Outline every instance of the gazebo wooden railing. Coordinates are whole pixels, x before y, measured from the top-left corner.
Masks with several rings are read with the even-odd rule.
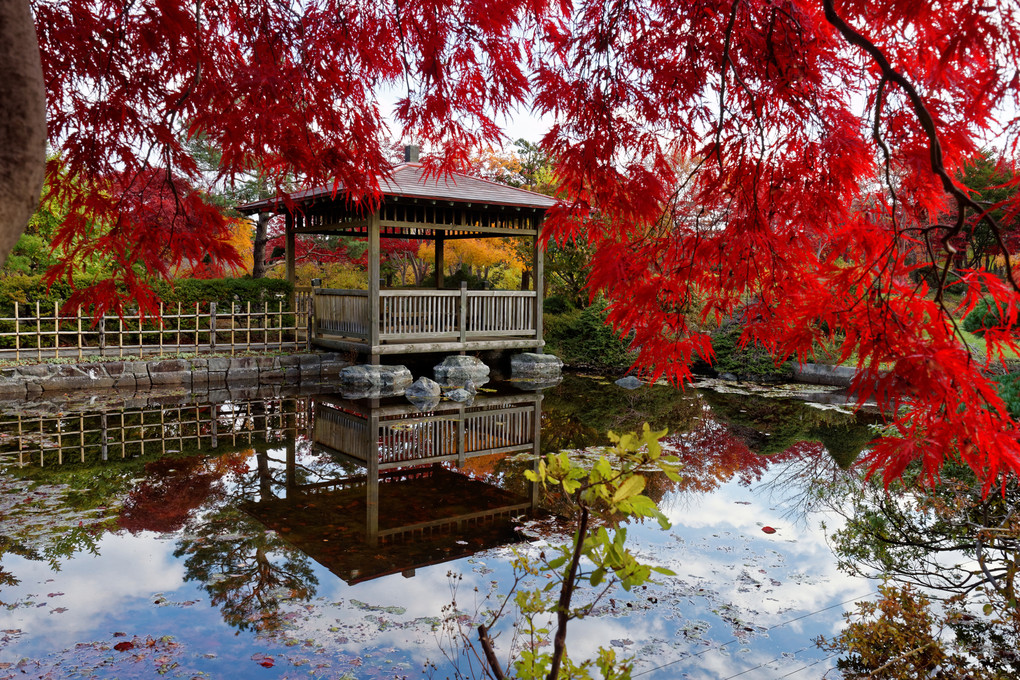
[[[536,291],[479,291],[462,288],[458,290],[420,290],[400,289],[379,291],[378,315],[373,324],[371,298],[366,290],[315,289],[313,343],[337,349],[351,349],[374,354],[382,354],[471,349],[498,349],[541,346],[541,327]]]

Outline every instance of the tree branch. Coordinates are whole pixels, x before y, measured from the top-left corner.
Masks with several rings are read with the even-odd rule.
[[[823,0],[824,13],[827,21],[838,30],[847,42],[858,47],[868,54],[881,70],[882,80],[894,82],[903,90],[909,100],[923,131],[929,142],[929,157],[931,170],[941,181],[944,191],[956,199],[959,213],[962,218],[967,207],[979,212],[979,220],[986,222],[997,239],[1001,241],[1001,228],[996,220],[955,184],[945,168],[942,150],[934,120],[914,85],[902,74],[893,68],[882,50],[852,27],[837,14],[832,0]],[[959,218],[955,226],[941,238],[942,246],[947,253],[955,252],[948,242],[962,230],[964,220]],[[1020,287],[1014,278],[1012,267],[1007,256],[1005,266],[1010,286],[1020,294]],[[939,283],[939,296],[945,284],[944,274]]]

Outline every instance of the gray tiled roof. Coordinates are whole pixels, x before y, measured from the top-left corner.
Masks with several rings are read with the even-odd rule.
[[[412,198],[464,202],[468,203],[526,207],[546,209],[556,204],[555,199],[545,195],[458,173],[440,178],[434,176],[426,178],[424,168],[419,163],[406,163],[396,167],[388,177],[379,179],[380,188],[384,196],[396,196]],[[330,196],[333,192],[331,187],[321,187],[293,193],[291,198],[299,203]],[[238,211],[249,212],[276,204],[277,200],[269,199],[237,206]],[[343,186],[337,188],[337,195],[343,195]]]

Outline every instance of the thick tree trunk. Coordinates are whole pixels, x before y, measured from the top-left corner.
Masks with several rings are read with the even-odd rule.
[[[268,225],[272,217],[272,213],[263,212],[259,213],[256,223],[256,229],[254,241],[252,274],[252,278],[257,279],[265,277],[265,249],[268,239],[267,235]]]
[[[27,0],[4,0],[0,5],[0,88],[0,266],[5,261],[38,204],[44,179],[46,143],[45,90],[33,17]]]

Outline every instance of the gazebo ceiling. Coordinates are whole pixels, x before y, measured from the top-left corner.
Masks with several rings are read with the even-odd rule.
[[[450,238],[492,235],[535,235],[546,210],[556,204],[556,200],[545,195],[458,173],[440,178],[427,176],[420,163],[405,163],[396,167],[389,176],[378,180],[383,197],[377,214],[381,236],[396,237],[433,238],[438,230]],[[295,216],[295,231],[299,233],[323,233],[364,236],[374,215],[367,215],[360,204],[351,202],[340,187],[335,193],[328,186],[293,193],[290,198],[300,207]],[[263,211],[285,212],[283,201],[268,199],[237,206],[240,212],[250,214]]]

